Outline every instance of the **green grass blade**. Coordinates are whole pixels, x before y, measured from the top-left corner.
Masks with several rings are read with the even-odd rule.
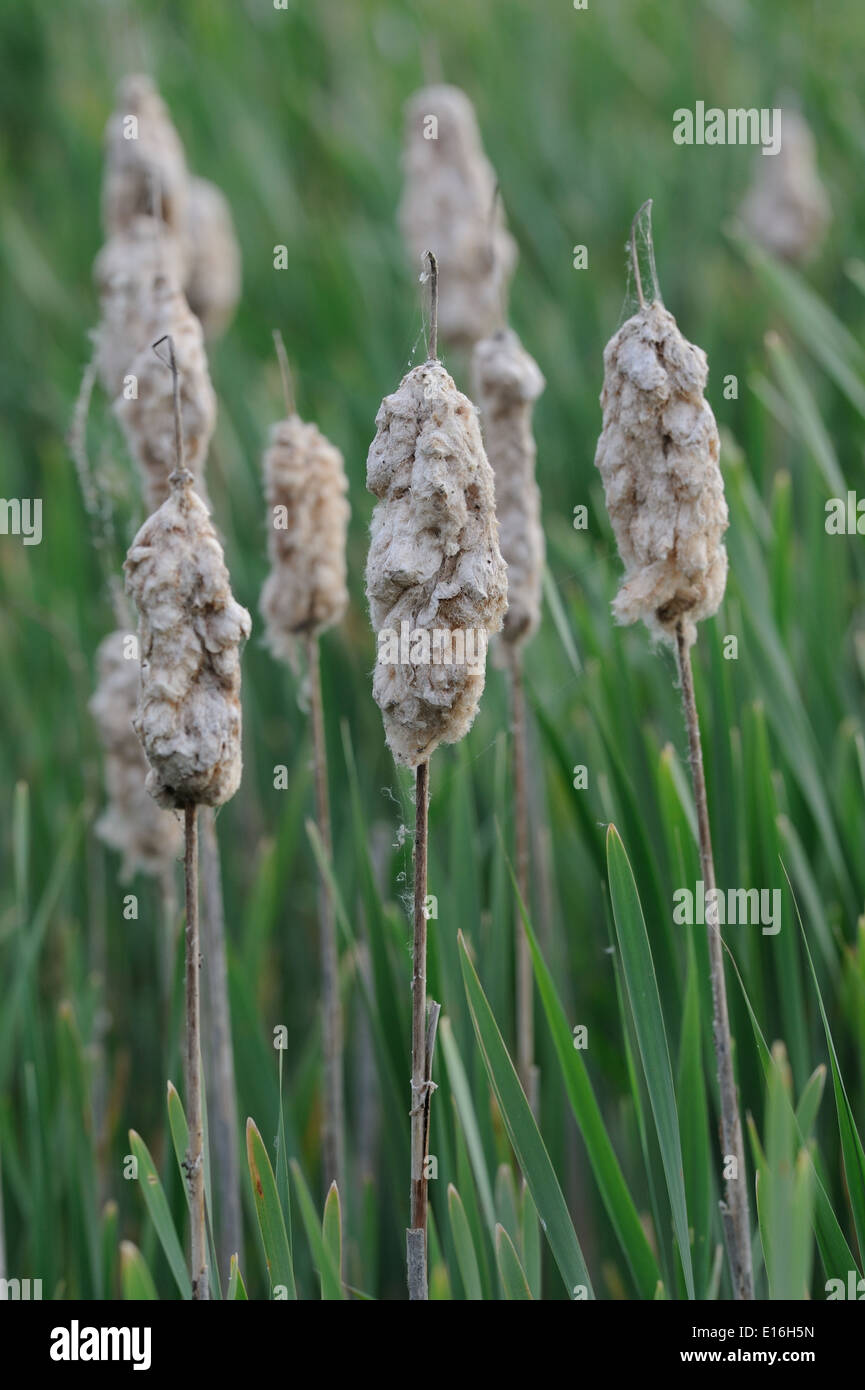
[[[123,1299],[129,1301],[158,1301],[158,1296],[154,1281],[140,1250],[131,1241],[122,1241],[120,1248],[120,1260],[121,1284]]]
[[[138,1180],[147,1209],[179,1290],[183,1298],[191,1299],[192,1293],[190,1277],[187,1270],[181,1242],[175,1229],[162,1185],[148,1148],[136,1131],[130,1129],[129,1138],[132,1153],[137,1160]]]
[[[487,1073],[512,1145],[561,1275],[571,1297],[594,1297],[591,1282],[574,1228],[545,1146],[494,1018],[460,931],[459,940],[464,986],[475,1032]]]
[[[303,1222],[315,1267],[321,1279],[321,1296],[323,1300],[339,1301],[345,1298],[339,1266],[335,1261],[332,1247],[326,1243],[310,1192],[297,1161],[292,1159],[289,1164],[294,1183]]]
[[[506,1300],[531,1300],[532,1296],[526,1276],[513,1243],[503,1225],[497,1224],[495,1234],[496,1260]]]
[[[247,1156],[254,1204],[266,1260],[272,1291],[285,1289],[285,1297],[293,1300],[297,1298],[295,1279],[284,1219],[272,1166],[260,1133],[251,1118],[247,1120]]]
[[[615,925],[627,991],[664,1166],[673,1219],[689,1298],[695,1297],[678,1115],[668,1046],[650,946],[638,893],[626,852],[615,827],[610,825],[607,835],[608,870]]]
[[[470,1301],[482,1301],[483,1297],[479,1267],[468,1221],[462,1201],[456,1188],[451,1183],[448,1188],[448,1211],[459,1271],[462,1281],[466,1299]]]
[[[239,1267],[237,1254],[233,1254],[231,1258],[228,1288],[226,1296],[227,1301],[247,1301],[247,1294],[244,1282]]]

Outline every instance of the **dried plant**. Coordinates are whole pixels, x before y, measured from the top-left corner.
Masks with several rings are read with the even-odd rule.
[[[675,646],[680,675],[696,810],[702,874],[707,894],[716,884],[700,734],[690,657],[698,621],[715,613],[723,597],[728,561],[721,539],[728,520],[719,465],[719,441],[714,416],[703,394],[708,374],[706,355],[683,338],[672,315],[655,299],[649,304],[644,297],[636,244],[637,224],[651,201],[638,211],[631,229],[631,252],[640,308],[609,341],[604,356],[603,427],[595,459],[603,479],[607,504],[626,574],[613,608],[619,620],[628,624],[641,618],[654,635]],[[714,1038],[720,1090],[722,1156],[736,1159],[736,1174],[726,1180],[726,1199],[722,1207],[735,1298],[753,1299],[753,1280],[745,1158],[734,1071],[720,926],[710,909],[706,915],[714,1011]]]
[[[208,501],[203,474],[216,419],[216,398],[211,384],[201,326],[179,289],[163,278],[154,287],[147,345],[133,359],[128,370],[136,381],[136,393],[118,397],[113,406],[132,452],[141,470],[146,506],[154,513],[169,496],[169,476],[174,468],[175,444],[172,386],[149,344],[155,340],[171,336],[180,380],[180,395],[186,466],[192,475],[199,500]]]
[[[454,86],[441,84],[424,88],[413,96],[407,107],[404,161],[405,186],[399,216],[412,264],[416,264],[429,246],[435,251],[441,275],[438,330],[444,342],[469,346],[500,326],[507,285],[516,262],[516,245],[506,228],[494,171],[485,155],[474,109],[466,94]]]
[[[460,392],[437,358],[437,269],[435,257],[427,251],[432,283],[429,360],[406,375],[397,391],[383,400],[367,462],[367,486],[378,499],[372,521],[366,578],[371,617],[379,648],[372,693],[382,712],[387,742],[396,760],[414,769],[416,799],[412,1040],[411,1226],[407,1232],[409,1298],[427,1298],[425,1161],[428,1143],[432,1055],[438,1004],[426,1009],[426,896],[428,763],[436,746],[460,740],[472,725],[484,684],[487,635],[500,630],[506,607],[507,578],[498,543],[492,472],[484,452],[474,405]],[[436,633],[439,652],[454,652],[453,639],[461,636],[465,655],[470,634],[475,661],[436,661]],[[410,651],[386,650],[401,643],[404,628],[409,633]]]
[[[173,341],[169,338],[174,414],[176,468],[169,477],[170,494],[135,537],[126,560],[127,587],[137,606],[140,621],[141,689],[134,724],[151,768],[145,786],[160,805],[184,810],[185,831],[186,927],[186,1057],[189,1146],[186,1165],[189,1180],[192,1235],[191,1266],[194,1298],[209,1297],[207,1261],[203,1158],[203,1107],[201,1091],[197,811],[200,804],[212,807],[225,803],[236,792],[241,776],[240,648],[250,633],[250,615],[234,600],[221,546],[203,503],[193,489],[193,475],[185,468],[180,378]]]
[[[756,162],[752,184],[742,204],[741,214],[746,230],[759,244],[772,253],[794,263],[806,262],[815,254],[823,240],[832,216],[828,196],[819,176],[814,136],[803,116],[794,109],[783,109],[781,147],[776,155],[766,158],[761,155]]]
[[[185,267],[185,291],[191,308],[201,322],[207,337],[218,337],[225,331],[235,312],[241,293],[241,256],[230,207],[224,195],[216,185],[205,179],[196,176],[189,184],[187,214],[183,238]]]
[[[348,602],[345,546],[350,510],[342,455],[313,424],[303,422],[295,411],[282,335],[277,330],[274,335],[282,373],[287,416],[272,428],[269,446],[264,456],[264,475],[269,517],[269,551],[272,567],[261,594],[261,610],[265,619],[269,646],[276,656],[293,662],[297,641],[304,642],[308,665],[318,828],[325,853],[330,858],[332,847],[326,748],[320,673],[319,635],[341,619]],[[339,959],[333,896],[325,874],[320,881],[319,921],[322,982],[322,1027],[325,1085],[322,1146],[325,1190],[335,1181],[340,1192],[345,1191],[342,1019],[339,992]]]
[[[531,903],[528,747],[528,728],[523,676],[523,647],[539,627],[545,552],[540,493],[535,477],[536,448],[532,428],[532,407],[546,385],[542,373],[513,330],[505,327],[477,344],[473,356],[473,376],[477,386],[485,448],[495,476],[495,497],[501,549],[506,564],[508,607],[498,647],[507,668],[511,699],[514,772],[515,864],[518,892],[527,908]],[[520,1080],[535,1110],[538,1102],[538,1077],[534,1062],[533,969],[518,902],[514,921],[517,988],[517,1058]]]
[[[145,790],[148,764],[132,723],[138,701],[140,674],[138,657],[127,654],[131,634],[118,629],[102,640],[97,653],[98,683],[89,705],[105,754],[105,781],[108,803],[95,828],[103,842],[122,854],[122,877],[127,879],[139,871],[158,877],[164,874],[179,856],[182,843],[182,827],[176,815],[160,807]]]
[[[108,122],[105,137],[105,166],[102,195],[102,220],[107,237],[126,230],[138,214],[156,214],[177,237],[183,233],[187,215],[188,173],[182,143],[163,101],[149,76],[139,74],[125,77],[118,86],[116,106]]]

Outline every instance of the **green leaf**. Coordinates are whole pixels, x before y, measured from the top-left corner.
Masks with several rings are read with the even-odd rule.
[[[250,1117],[246,1128],[247,1154],[253,1199],[266,1260],[272,1291],[279,1287],[286,1289],[288,1298],[294,1300],[297,1296],[294,1272],[283,1215],[272,1167],[264,1143],[256,1126]]]
[[[541,1299],[542,1279],[542,1262],[540,1238],[540,1228],[536,1210],[527,1186],[524,1186],[522,1196],[521,1223],[521,1243],[523,1263],[532,1297],[537,1300]]]
[[[483,1301],[483,1296],[479,1269],[468,1221],[462,1201],[456,1189],[451,1183],[448,1188],[448,1207],[451,1230],[455,1246],[458,1266],[462,1280],[466,1298],[470,1301]]]
[[[129,1140],[132,1153],[137,1161],[138,1181],[144,1200],[181,1295],[184,1299],[191,1299],[192,1291],[190,1278],[186,1266],[182,1246],[174,1226],[163,1188],[148,1148],[136,1131],[129,1130]]]
[[[331,1260],[337,1272],[342,1271],[342,1228],[340,1198],[337,1185],[335,1181],[330,1186],[325,1203],[322,1227],[322,1236],[324,1244],[330,1255]]]
[[[497,1224],[495,1232],[495,1244],[497,1264],[506,1300],[531,1300],[532,1296],[526,1277],[515,1248],[508,1233],[502,1225]]]
[[[227,1301],[247,1301],[247,1293],[239,1267],[237,1254],[232,1254],[230,1264],[230,1272],[228,1288],[226,1296]]]
[[[657,1263],[650,1247],[606,1129],[581,1052],[573,1046],[573,1036],[549,970],[544,960],[532,924],[524,907],[521,903],[523,925],[528,938],[535,976],[543,1008],[553,1039],[571,1107],[580,1129],[604,1205],[635,1280],[641,1299],[651,1299],[660,1276]]]
[[[686,1286],[690,1299],[695,1297],[678,1117],[668,1045],[650,946],[637,890],[626,851],[614,826],[610,825],[607,834],[608,871],[616,932],[628,996],[660,1148]]]
[[[489,1080],[522,1172],[530,1191],[543,1228],[569,1295],[576,1298],[578,1288],[588,1297],[594,1297],[591,1281],[567,1207],[543,1141],[467,950],[461,931],[458,938],[464,984],[473,1025]]]
[[[335,1262],[332,1247],[326,1244],[312,1198],[297,1160],[292,1159],[289,1165],[294,1181],[303,1222],[315,1266],[321,1279],[321,1296],[323,1300],[343,1300],[346,1296],[342,1282],[339,1265]]]
[[[859,1250],[865,1252],[865,1155],[843,1079],[834,1042],[801,916],[794,895],[794,903],[824,1029],[829,1055],[847,1185]]]
[[[133,1301],[156,1301],[158,1296],[153,1278],[139,1249],[131,1241],[122,1241],[120,1248],[121,1287],[124,1300]]]

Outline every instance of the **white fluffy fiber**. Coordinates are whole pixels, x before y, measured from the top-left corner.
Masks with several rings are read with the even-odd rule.
[[[532,430],[532,410],[546,383],[537,363],[524,349],[517,334],[508,327],[477,343],[473,357],[473,374],[476,381],[485,448],[495,476],[495,497],[501,550],[507,566],[508,604],[502,636],[507,644],[519,644],[528,640],[539,627],[545,547],[541,518],[541,496],[535,477],[536,447]]]
[[[501,325],[507,285],[516,262],[516,245],[506,228],[500,200],[495,200],[497,177],[483,150],[475,112],[469,98],[457,87],[442,84],[425,88],[415,94],[407,105],[404,162],[405,185],[400,210],[401,225],[413,265],[419,266],[427,249],[437,255],[439,274],[438,332],[443,341],[455,344],[472,344]],[[434,129],[429,118],[437,120],[437,138],[426,138]]]
[[[490,634],[500,629],[507,603],[506,569],[499,549],[492,470],[485,455],[475,408],[438,361],[428,361],[407,374],[397,391],[384,399],[377,416],[377,432],[367,456],[367,486],[379,500],[373,515],[366,578],[372,624],[376,634],[399,633],[404,620],[410,632],[435,629]],[[382,711],[388,745],[397,761],[412,767],[427,759],[440,743],[452,743],[463,737],[473,722],[485,681],[485,664],[474,670],[466,664],[376,662],[372,693]]]
[[[135,726],[151,768],[146,789],[162,806],[220,805],[235,795],[241,775],[240,647],[250,633],[250,615],[233,598],[223,552],[203,502],[193,489],[191,473],[177,470],[172,476],[169,496],[156,513],[147,520],[133,542],[126,560],[127,588],[134,599],[140,616],[141,688]]]
[[[264,460],[265,487],[268,506],[268,548],[272,569],[262,590],[261,610],[266,622],[268,643],[276,656],[291,659],[295,637],[301,634],[316,634],[339,621],[348,603],[345,546],[350,510],[342,454],[312,423],[305,423],[295,414],[274,425]]]
[[[709,369],[704,351],[684,340],[672,315],[658,302],[652,302],[628,319],[609,342],[604,353],[603,428],[594,458],[603,480],[607,505],[625,571],[624,581],[613,605],[615,616],[625,624],[642,619],[653,633],[673,643],[679,620],[689,645],[696,639],[696,622],[715,613],[724,595],[728,558],[721,539],[729,521],[719,464],[719,437],[713,413],[703,394]]]

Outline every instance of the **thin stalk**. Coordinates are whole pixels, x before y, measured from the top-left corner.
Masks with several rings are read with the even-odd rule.
[[[526,705],[521,652],[518,648],[511,652],[509,666],[513,754],[515,837],[515,873],[520,896],[528,911],[530,907],[530,835],[528,781],[528,755]],[[519,904],[515,903],[514,917],[516,977],[517,1068],[520,1080],[533,1112],[537,1115],[538,1074],[534,1062],[534,1019],[533,970],[527,937],[523,930]]]
[[[429,764],[423,761],[416,769],[415,803],[413,974],[412,982],[411,1177],[410,1209],[411,1223],[406,1235],[408,1288],[410,1301],[423,1301],[428,1299],[427,1246],[427,1218],[428,1196],[427,1161],[429,1140],[432,1061],[440,1006],[431,1000],[428,1018],[426,988],[427,916],[426,909],[427,883]]]
[[[191,1243],[190,1264],[193,1300],[208,1300],[209,1294],[206,1246],[205,1183],[203,1153],[203,1105],[201,1079],[200,1025],[200,990],[199,985],[200,951],[198,906],[198,851],[197,805],[184,806],[185,836],[186,957],[185,966],[186,1025],[186,1091],[189,1144],[184,1163],[189,1189],[191,1224]]]
[[[204,1013],[207,1042],[205,1053],[208,1066],[209,1132],[219,1220],[216,1224],[216,1249],[219,1266],[224,1278],[228,1278],[232,1253],[240,1256],[242,1249],[242,1221],[240,1175],[237,1140],[238,1121],[228,982],[224,908],[219,849],[213,809],[207,808],[203,811],[201,842],[203,960],[205,975]]]
[[[438,322],[438,265],[436,256],[432,251],[428,250],[424,253],[429,267],[428,273],[430,281],[430,320],[427,353],[428,360],[437,360]]]
[[[713,1030],[720,1094],[722,1155],[726,1168],[731,1158],[735,1159],[736,1177],[727,1179],[721,1208],[735,1299],[754,1300],[746,1166],[734,1071],[723,957],[724,948],[716,911],[707,911],[706,917],[713,1002]],[[716,889],[716,883],[701,742],[689,647],[681,620],[676,627],[678,662],[687,732],[699,838],[701,869],[707,895]]]
[[[320,953],[322,985],[322,1019],[325,1095],[323,1131],[323,1185],[326,1194],[334,1180],[345,1201],[345,1116],[344,1109],[342,1023],[339,981],[339,959],[334,902],[326,876],[321,875],[319,895]],[[318,637],[309,633],[306,644],[307,649],[318,828],[325,854],[330,861],[332,853],[332,841],[327,770],[327,760],[320,673],[320,658]]]

